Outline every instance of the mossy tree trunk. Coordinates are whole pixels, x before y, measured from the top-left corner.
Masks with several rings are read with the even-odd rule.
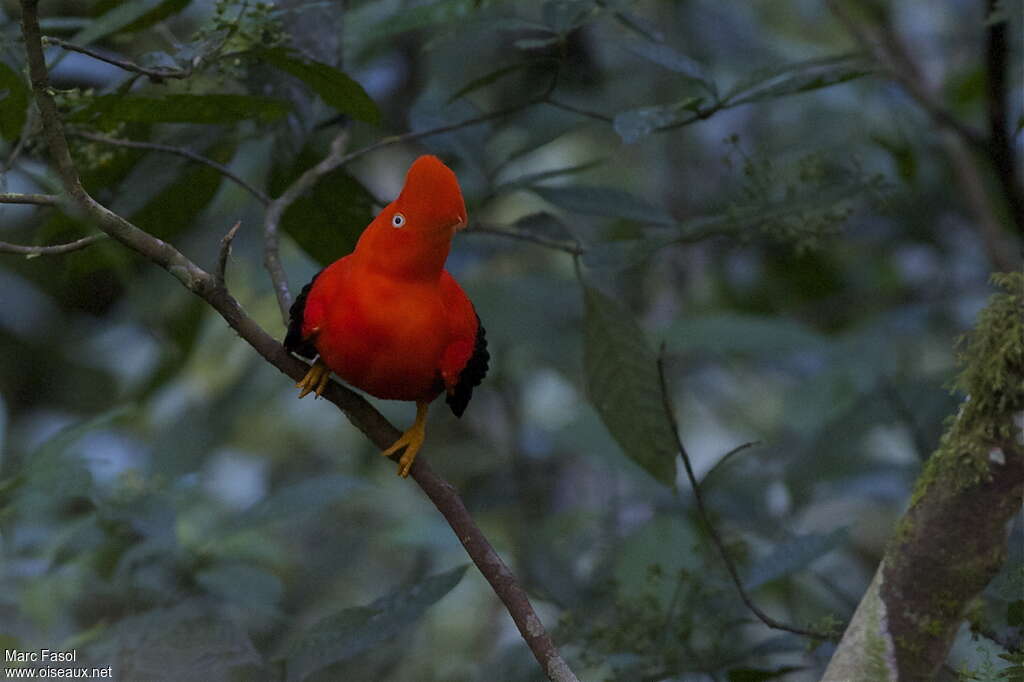
[[[995,295],[980,316],[975,330],[961,342],[960,373],[954,386],[967,396],[917,483],[909,509],[899,523],[873,580],[827,669],[824,681],[933,680],[944,661],[968,604],[989,583],[1005,560],[1008,520],[1020,510],[1024,486],[1024,443],[1021,438],[1024,419],[1024,274],[997,274],[993,280],[1006,291]]]

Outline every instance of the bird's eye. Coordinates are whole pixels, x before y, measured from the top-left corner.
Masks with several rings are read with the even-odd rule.
[[[396,228],[403,228],[406,222],[406,219],[404,215],[400,213],[395,213],[392,219],[392,226]]]

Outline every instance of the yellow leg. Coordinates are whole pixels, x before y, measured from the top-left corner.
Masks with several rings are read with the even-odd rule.
[[[315,397],[320,397],[328,384],[330,377],[330,369],[318,359],[311,367],[303,379],[296,384],[296,387],[300,389],[299,398],[301,399],[311,392],[315,392]]]
[[[383,456],[389,457],[397,452],[403,447],[406,448],[399,461],[398,476],[407,477],[417,454],[425,440],[425,426],[429,403],[417,400],[417,414],[413,425],[391,446],[382,452]]]

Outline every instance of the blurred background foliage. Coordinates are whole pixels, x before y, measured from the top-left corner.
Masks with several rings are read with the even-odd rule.
[[[425,456],[458,487],[475,517],[530,591],[575,670],[586,680],[813,680],[819,677],[835,646],[766,628],[743,606],[698,516],[657,394],[656,348],[662,343],[676,417],[717,526],[756,602],[781,621],[839,633],[864,591],[916,477],[960,399],[949,393],[954,344],[989,296],[990,255],[936,123],[864,53],[828,9],[818,2],[391,0],[375,1],[43,0],[44,33],[186,78],[150,79],[81,54],[49,47],[53,78],[85,183],[100,200],[210,268],[225,230],[242,220],[227,281],[248,311],[279,339],[284,331],[261,261],[262,203],[214,170],[177,156],[110,145],[96,135],[186,147],[220,162],[272,197],[320,158],[343,125],[354,150],[395,132],[422,131],[500,111],[490,120],[375,151],[326,176],[284,216],[283,258],[294,290],[349,248],[377,209],[395,195],[409,162],[423,151],[441,155],[459,175],[474,226],[458,236],[448,265],[476,303],[492,346],[491,372],[461,422],[435,408]],[[107,242],[60,257],[0,259],[0,639],[6,648],[76,647],[89,663],[114,666],[120,679],[228,679],[533,680],[540,672],[497,601],[435,509],[328,404],[296,400],[293,388],[174,280],[114,243]],[[939,88],[942,104],[968,124],[984,125],[983,44],[986,21],[1010,21],[1010,56],[1020,74],[1021,3],[871,3],[858,19],[888,22]],[[57,191],[29,101],[16,2],[0,1],[0,153],[3,192]],[[1009,563],[970,614],[976,629],[1009,641],[1023,626],[1020,519]],[[92,228],[58,209],[2,206],[0,240],[42,245],[77,238]],[[1006,651],[964,625],[948,663],[964,679],[999,679]],[[400,425],[412,419],[409,405],[381,403],[379,408]],[[1021,80],[1011,79],[1014,129],[1020,130]]]

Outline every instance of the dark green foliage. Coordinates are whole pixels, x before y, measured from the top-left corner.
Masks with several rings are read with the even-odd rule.
[[[584,284],[584,360],[588,396],[612,435],[627,455],[658,480],[667,485],[674,485],[678,447],[666,415],[659,386],[654,354],[629,311],[596,289]]]
[[[26,118],[30,93],[23,77],[9,66],[0,61],[0,139],[14,140],[20,135]]]
[[[120,123],[180,123],[219,124],[232,123],[247,119],[255,119],[267,123],[280,119],[288,113],[290,107],[286,102],[273,98],[250,95],[216,94],[195,95],[185,94],[175,94],[157,98],[126,95],[107,95],[84,99],[84,106],[68,118],[72,122],[92,124],[100,128],[108,128]]]
[[[363,607],[348,608],[326,617],[295,637],[287,646],[281,657],[285,662],[288,682],[300,682],[321,669],[353,657],[401,633],[421,617],[427,608],[442,598],[458,584],[468,567],[462,566],[445,573],[426,578],[414,585],[404,588]]]
[[[380,120],[380,113],[375,103],[357,82],[347,75],[329,65],[303,58],[281,47],[257,50],[254,54],[261,60],[301,80],[326,102],[331,107],[355,119],[376,125]]]
[[[955,379],[953,344],[992,292],[986,226],[944,146],[946,134],[880,64],[865,56],[823,3],[635,2],[631,0],[260,2],[249,0],[102,0],[91,3],[42,3],[44,31],[137,64],[192,71],[188,79],[152,79],[49,46],[55,89],[77,169],[95,198],[211,270],[225,230],[242,221],[226,273],[230,292],[278,340],[284,331],[263,267],[263,204],[210,167],[174,155],[89,141],[80,132],[182,147],[222,164],[273,199],[324,157],[337,134],[356,159],[327,174],[283,213],[280,253],[293,296],[319,267],[347,254],[418,153],[437,153],[458,173],[471,227],[455,237],[448,267],[467,290],[487,328],[492,368],[461,421],[434,406],[423,456],[450,481],[534,600],[578,676],[586,680],[819,680],[831,649],[765,626],[742,604],[685,486],[677,487],[678,446],[658,382],[655,348],[663,340],[669,396],[714,522],[757,604],[785,623],[838,633],[849,618],[923,467],[919,496],[947,465],[969,483],[986,474],[967,458],[942,456],[1019,436],[1021,349],[1020,276],[1001,275],[995,309],[960,348],[965,370]],[[0,257],[0,647],[75,647],[89,665],[115,666],[115,679],[533,681],[540,673],[476,569],[437,572],[466,560],[459,542],[410,481],[400,481],[338,411],[323,401],[303,400],[204,305],[144,259],[111,240],[59,258]],[[839,3],[876,28],[888,26],[923,64],[938,104],[986,137],[990,101],[982,41],[989,25],[1008,25],[1008,64],[1020,63],[1020,2],[994,2],[993,7]],[[33,110],[15,12],[0,10],[0,170],[0,192],[59,192],[45,140],[26,118]],[[1012,643],[1022,627],[1021,525],[1015,523],[1004,568],[971,608],[948,665],[970,679],[1014,679],[1024,662],[986,637]],[[0,207],[0,241],[37,245],[72,241],[97,230],[72,209]],[[1004,218],[1001,191],[984,153],[970,149],[996,224]],[[408,426],[410,406],[377,402],[396,426]],[[943,421],[970,394],[942,443]],[[1006,101],[1020,101],[1020,83],[1010,83]],[[1008,133],[1022,126],[1011,106]]]
[[[343,169],[338,169],[323,176],[306,195],[291,204],[282,217],[281,228],[313,259],[322,265],[327,265],[352,251],[363,230],[374,217],[376,200],[360,182]],[[317,162],[312,150],[304,150],[287,171],[279,169],[272,182],[271,191],[282,189]]]

